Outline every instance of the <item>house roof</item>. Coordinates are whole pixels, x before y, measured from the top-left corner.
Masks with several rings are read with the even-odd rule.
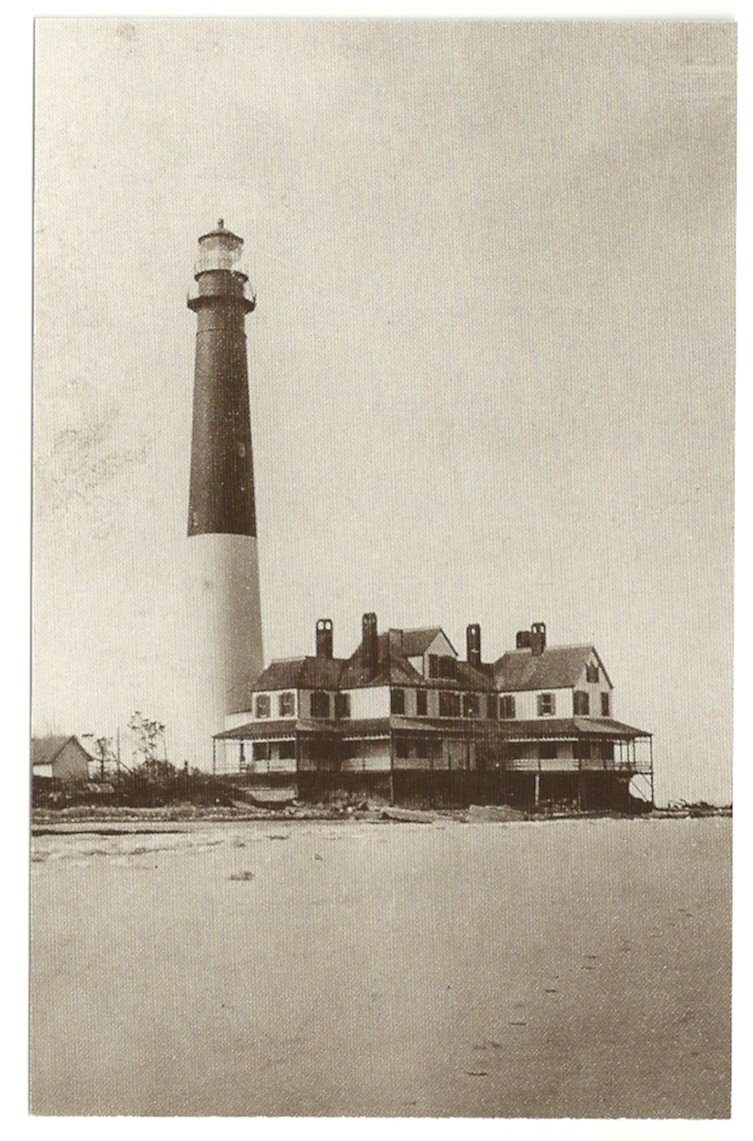
[[[400,651],[392,641],[387,631],[377,637],[377,669],[373,673],[365,668],[365,659],[362,642],[351,658],[346,662],[340,678],[340,686],[344,689],[372,686],[414,686],[444,688],[459,688],[467,690],[493,691],[495,687],[489,667],[478,669],[454,657],[455,673],[454,678],[430,679],[416,670],[408,659],[424,653],[438,634],[443,633],[440,627],[403,631]]]
[[[350,659],[346,662],[340,678],[340,684],[343,689],[385,685],[401,685],[405,684],[418,685],[423,683],[423,677],[410,663],[405,652],[405,635],[411,631],[403,633],[402,653],[398,651],[394,645],[391,648],[389,632],[377,636],[377,670],[373,672],[366,668],[363,641]]]
[[[595,648],[591,645],[557,646],[545,649],[541,655],[533,655],[529,649],[508,651],[494,664],[484,664],[477,668],[455,657],[455,676],[451,678],[427,679],[413,667],[409,658],[423,654],[442,631],[439,626],[399,632],[402,640],[391,639],[388,631],[377,636],[377,666],[374,672],[366,668],[363,641],[349,659],[310,656],[273,661],[255,681],[253,688],[255,692],[290,689],[349,689],[376,686],[426,686],[440,688],[456,688],[486,692],[497,690],[504,692],[566,688],[575,686],[590,656],[595,656],[609,685],[611,681]]]
[[[483,668],[477,669],[466,662],[458,659],[455,664],[455,676],[454,683],[456,687],[466,690],[479,690],[489,692],[497,692],[491,673]]]
[[[592,654],[596,656],[607,680],[611,686],[609,677],[594,647],[590,645],[556,646],[545,649],[541,655],[532,655],[530,648],[506,652],[493,666],[494,677],[499,689],[504,692],[547,689],[568,688],[576,684],[587,662]]]
[[[263,691],[293,689],[337,689],[345,661],[342,659],[309,656],[301,658],[273,661],[256,680],[253,686],[253,691]]]

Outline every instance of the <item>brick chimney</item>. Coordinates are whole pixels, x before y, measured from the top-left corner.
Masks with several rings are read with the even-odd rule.
[[[533,656],[540,656],[544,651],[546,647],[546,626],[544,622],[532,623],[530,638],[530,643],[531,651]]]
[[[362,657],[364,669],[370,674],[375,674],[378,666],[377,617],[375,613],[370,612],[363,615],[362,622]]]
[[[467,662],[471,666],[477,669],[481,666],[481,629],[478,623],[467,625],[466,634]]]
[[[319,658],[325,658],[332,659],[333,655],[333,624],[331,619],[318,619],[316,625],[316,656]]]

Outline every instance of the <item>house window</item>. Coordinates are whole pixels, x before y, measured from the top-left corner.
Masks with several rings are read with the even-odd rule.
[[[390,693],[390,709],[391,713],[401,715],[405,713],[405,691],[402,689],[392,689]]]
[[[439,696],[439,717],[458,717],[460,714],[460,695],[449,691],[440,691]]]
[[[335,717],[339,719],[344,718],[349,718],[351,715],[350,693],[337,693],[335,696]]]
[[[399,759],[408,759],[410,755],[409,742],[407,738],[399,736],[395,738],[395,756]]]
[[[500,717],[503,719],[514,719],[516,715],[516,710],[515,695],[503,695],[500,699]]]
[[[573,707],[574,715],[579,715],[588,716],[590,705],[588,692],[584,691],[574,691],[573,696]]]
[[[611,696],[609,692],[601,692],[601,713],[602,717],[611,717],[611,703],[610,698]]]
[[[422,689],[416,689],[416,716],[427,716],[428,712],[428,694],[426,690]]]
[[[430,759],[432,755],[432,739],[427,736],[423,736],[416,739],[416,757],[420,759]]]
[[[496,694],[488,694],[486,703],[487,715],[487,719],[497,719],[498,715],[498,700]]]
[[[356,760],[360,755],[360,742],[356,739],[351,739],[342,741],[342,750],[341,754],[343,759],[348,760]]]
[[[270,759],[270,742],[259,741],[253,743],[253,758],[254,762],[267,761]]]
[[[462,705],[463,717],[470,718],[478,717],[480,713],[480,702],[478,694],[472,693],[467,693],[462,695]]]
[[[558,756],[558,746],[556,741],[542,741],[539,745],[539,760],[555,760]]]
[[[279,746],[279,760],[295,760],[296,754],[295,740],[281,740]]]
[[[429,665],[429,678],[435,678],[454,679],[455,675],[455,659],[447,655],[432,655],[428,655]]]
[[[256,696],[255,703],[255,717],[260,719],[263,718],[269,718],[271,715],[271,699],[269,694],[260,694]]]
[[[280,694],[278,700],[279,716],[284,717],[293,716],[295,713],[295,693],[287,691]]]
[[[589,683],[599,683],[599,669],[597,665],[593,664],[588,664],[586,667],[586,681]]]
[[[581,738],[574,742],[574,755],[575,759],[583,761],[591,761],[591,741]]]
[[[537,704],[538,716],[543,716],[554,715],[556,707],[555,702],[555,695],[552,693],[540,693],[537,698]]]
[[[601,752],[602,760],[607,761],[614,761],[614,741],[601,741]]]
[[[317,691],[311,692],[311,716],[314,718],[329,718],[330,714],[330,698],[328,693]]]

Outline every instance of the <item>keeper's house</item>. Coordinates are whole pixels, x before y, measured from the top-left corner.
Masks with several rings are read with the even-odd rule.
[[[332,621],[322,618],[316,625],[316,656],[274,661],[255,681],[253,707],[227,717],[225,730],[214,738],[215,771],[242,775],[245,782],[264,787],[291,787],[303,800],[338,791],[379,794],[395,803],[454,806],[475,803],[507,803],[527,808],[547,804],[626,810],[653,801],[651,734],[613,719],[613,684],[597,651],[592,645],[547,647],[543,622],[517,634],[516,647],[492,663],[482,663],[480,626],[467,626],[466,660],[462,660],[440,627],[379,633],[375,614],[363,616],[361,644],[349,659],[334,658]]]

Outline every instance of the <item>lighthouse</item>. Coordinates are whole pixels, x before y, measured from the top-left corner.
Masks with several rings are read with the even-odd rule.
[[[247,276],[240,266],[244,241],[225,227],[222,218],[215,229],[199,237],[195,276],[196,286],[186,302],[197,318],[187,539],[194,627],[193,669],[201,672],[199,717],[212,733],[222,730],[225,716],[249,707],[251,686],[263,667],[263,656],[255,500],[245,326],[245,317],[255,309],[255,298],[250,295]],[[211,739],[200,744],[211,752]]]

